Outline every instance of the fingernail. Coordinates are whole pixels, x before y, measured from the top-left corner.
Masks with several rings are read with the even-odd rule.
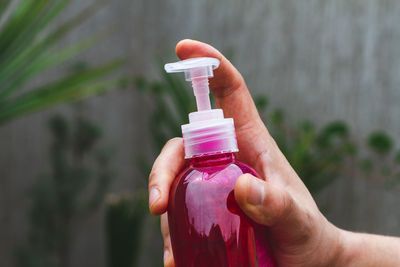
[[[264,188],[263,181],[260,180],[256,178],[252,178],[251,176],[248,181],[248,186],[247,199],[248,203],[252,204],[253,205],[259,205],[262,203],[265,193]]]
[[[150,207],[159,199],[160,195],[160,190],[157,188],[152,188],[149,195],[149,205]]]
[[[170,254],[168,249],[164,250],[164,257],[163,255],[164,263],[166,263],[167,262],[169,255]]]

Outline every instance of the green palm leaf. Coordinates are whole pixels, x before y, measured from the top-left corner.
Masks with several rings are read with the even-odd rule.
[[[9,13],[7,19],[0,29],[0,125],[19,116],[42,109],[67,101],[75,100],[95,94],[111,88],[115,88],[119,79],[105,80],[100,84],[97,80],[120,66],[122,62],[112,62],[99,67],[88,69],[83,72],[68,75],[57,80],[39,87],[30,89],[26,87],[30,80],[45,71],[72,58],[91,46],[104,36],[104,34],[96,33],[66,48],[59,50],[56,46],[62,38],[83,22],[102,6],[104,0],[96,1],[67,21],[50,31],[46,29],[65,8],[71,0],[22,0],[11,10],[4,12],[9,6],[10,0],[0,0],[0,16]],[[20,91],[24,88],[24,93]]]
[[[103,92],[113,86],[117,84],[118,80],[110,80],[98,82],[98,78],[108,73],[121,65],[121,61],[117,61],[99,67],[86,70],[82,72],[72,74],[64,78],[34,89],[15,98],[4,104],[0,107],[0,125],[18,116],[45,108],[67,101],[75,100]]]

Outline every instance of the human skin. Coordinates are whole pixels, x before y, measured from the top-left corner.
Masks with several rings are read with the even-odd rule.
[[[213,91],[217,107],[223,109],[225,116],[234,119],[239,148],[237,159],[255,168],[263,180],[258,179],[249,174],[240,176],[235,185],[235,198],[239,206],[247,216],[258,223],[269,227],[273,252],[279,266],[400,266],[400,239],[393,237],[355,233],[340,229],[332,224],[322,215],[307,188],[288,162],[269,133],[258,113],[244,80],[238,71],[219,51],[207,44],[192,40],[183,40],[176,45],[176,53],[181,60],[196,57],[211,57],[218,58],[221,62],[219,68],[214,71],[214,78],[210,79],[210,87]],[[174,265],[166,212],[170,187],[173,181],[185,164],[184,157],[183,143],[181,138],[174,138],[167,142],[154,164],[149,177],[149,202],[150,212],[155,215],[161,215],[161,230],[164,240],[164,265],[169,267]]]

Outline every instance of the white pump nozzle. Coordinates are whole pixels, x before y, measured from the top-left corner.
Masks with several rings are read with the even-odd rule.
[[[189,123],[182,126],[182,130],[185,152],[185,158],[189,158],[218,153],[237,152],[238,150],[233,119],[224,117],[222,109],[211,109],[209,94],[208,78],[213,77],[213,70],[217,68],[220,63],[218,59],[205,57],[193,58],[173,63],[165,64],[165,70],[170,73],[173,72],[184,72],[187,81],[191,81],[197,105],[198,111],[189,114]]]
[[[209,93],[208,78],[213,77],[213,70],[219,67],[219,60],[215,58],[203,57],[193,58],[173,63],[169,63],[165,65],[165,69],[167,73],[180,72],[184,72],[186,81],[191,81],[194,93],[196,100],[198,111],[210,110],[211,106],[209,97]]]

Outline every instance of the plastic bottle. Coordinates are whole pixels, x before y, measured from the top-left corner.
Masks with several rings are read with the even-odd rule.
[[[250,167],[236,160],[234,154],[238,149],[233,119],[225,118],[221,109],[211,109],[209,94],[208,78],[213,77],[213,70],[219,66],[219,61],[214,58],[206,58],[194,58],[173,63],[166,64],[164,69],[168,72],[184,72],[187,81],[191,81],[196,99],[198,111],[189,114],[189,124],[182,125],[185,156],[190,162],[186,168],[181,171],[172,184],[168,207],[168,221],[174,258],[176,267],[205,266],[209,267],[240,266],[275,266],[271,252],[267,244],[267,229],[253,222],[245,216],[236,203],[233,190],[237,178],[244,173],[249,173],[258,177],[255,171]]]

